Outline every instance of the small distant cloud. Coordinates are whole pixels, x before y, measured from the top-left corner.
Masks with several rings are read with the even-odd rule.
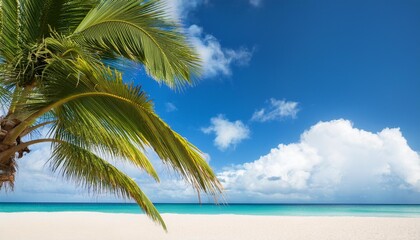
[[[261,5],[262,1],[263,0],[249,0],[249,2],[252,6],[257,7],[259,7]]]
[[[169,102],[167,102],[166,104],[165,102],[166,112],[173,112],[178,110],[178,109],[173,103]]]
[[[273,98],[272,97],[269,101],[269,106],[265,108],[255,111],[252,117],[251,121],[265,122],[269,121],[282,119],[288,117],[292,118],[296,118],[299,111],[298,106],[298,102],[289,101],[283,100],[277,100]]]
[[[223,75],[227,76],[231,75],[232,70],[231,69],[232,65],[236,65],[241,66],[247,65],[250,61],[252,57],[252,51],[245,48],[240,48],[236,50],[225,48],[222,47],[218,39],[213,36],[209,34],[204,34],[202,28],[196,25],[191,25],[187,30],[188,35],[189,39],[193,46],[197,51],[202,61],[203,71],[203,77],[213,77],[219,75]]]
[[[227,119],[222,115],[217,115],[219,116],[211,118],[211,124],[209,127],[201,129],[204,133],[209,134],[214,133],[216,136],[214,143],[216,147],[223,151],[232,146],[236,146],[238,144],[243,140],[249,138],[250,132],[249,128],[239,120],[232,122]]]

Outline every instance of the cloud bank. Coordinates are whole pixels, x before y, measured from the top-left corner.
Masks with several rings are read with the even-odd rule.
[[[216,136],[214,140],[214,144],[221,150],[225,150],[230,147],[233,147],[240,143],[243,140],[249,138],[250,132],[249,128],[239,120],[232,122],[227,119],[222,115],[216,116],[218,117],[211,118],[211,124],[209,127],[201,129],[204,133],[209,134],[214,133]]]
[[[224,168],[216,174],[224,186],[226,200],[230,202],[274,202],[378,203],[420,203],[420,155],[410,148],[406,140],[398,128],[387,128],[375,133],[355,128],[349,120],[339,119],[315,124],[302,134],[298,142],[287,144],[280,144],[254,161]],[[0,193],[0,201],[122,201],[107,194],[89,196],[84,189],[77,188],[73,183],[62,180],[60,176],[51,173],[45,164],[51,152],[49,144],[42,144],[32,148],[32,152],[19,161],[19,168],[14,192]],[[175,173],[162,164],[155,153],[148,154],[162,182],[157,183],[143,172],[130,165],[120,163],[116,165],[134,179],[151,199],[158,202],[197,202],[196,192]],[[215,118],[216,125],[242,126],[240,121],[231,122],[220,116]],[[204,154],[205,159],[210,162],[210,155]]]
[[[218,175],[224,186],[231,201],[251,201],[276,202],[280,201],[299,202],[380,202],[416,201],[412,196],[420,196],[420,156],[408,146],[407,142],[398,128],[391,129],[386,128],[377,133],[370,132],[355,128],[350,121],[341,119],[327,122],[320,122],[302,134],[299,143],[281,144],[255,161],[227,168]]]

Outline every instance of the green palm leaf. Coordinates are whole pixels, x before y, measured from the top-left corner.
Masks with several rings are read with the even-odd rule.
[[[80,185],[84,186],[92,192],[97,193],[105,192],[106,193],[112,193],[123,198],[133,198],[149,216],[154,220],[160,223],[166,231],[165,223],[152,203],[145,195],[134,181],[116,168],[115,167],[96,155],[78,146],[64,142],[60,142],[55,144],[54,145],[54,150],[50,161],[50,165],[54,171],[59,170],[64,176]]]
[[[158,81],[162,81],[171,87],[183,86],[187,83],[191,83],[192,74],[198,74],[198,57],[191,49],[177,24],[173,22],[169,21],[165,11],[163,2],[154,0],[148,1],[135,1],[123,0],[121,1],[104,1],[95,8],[90,11],[74,32],[74,38],[81,42],[100,50],[107,56],[123,56],[129,59],[143,63],[148,73]]]
[[[45,0],[47,1],[27,0],[22,2],[23,6],[20,10],[25,11],[21,15],[22,27],[21,31],[22,35],[22,42],[26,44],[33,43],[42,38],[40,37],[45,34],[45,30],[47,23],[45,17],[49,11],[47,10],[49,5],[57,1]]]
[[[70,34],[79,24],[90,10],[99,3],[99,0],[46,0],[42,1],[38,0],[26,0],[22,1],[14,1],[19,3],[20,7],[19,9],[20,13],[17,20],[20,22],[21,34],[21,39],[20,40],[23,45],[39,42],[45,37],[50,36],[52,30],[65,34]]]
[[[31,106],[36,108],[31,111],[40,112],[54,108],[61,123],[67,123],[66,130],[76,129],[75,135],[83,137],[85,142],[90,141],[89,134],[106,138],[98,141],[105,142],[116,134],[124,137],[119,140],[128,139],[122,143],[130,147],[132,142],[141,147],[151,147],[163,161],[171,166],[192,183],[196,188],[214,194],[218,192],[217,180],[210,168],[196,148],[175,132],[168,126],[155,114],[147,97],[138,87],[127,85],[122,82],[121,76],[118,72],[107,69],[100,65],[93,68],[91,63],[79,58],[75,63],[71,60],[52,62],[44,75],[49,81],[45,83],[43,96],[47,96],[49,101],[44,100]],[[72,75],[67,74],[74,69],[79,70]],[[62,72],[61,78],[56,76]],[[69,126],[75,124],[74,129]],[[49,78],[49,74],[55,77]]]
[[[2,33],[1,35],[3,27],[2,28],[3,17],[3,13],[2,15],[3,9],[2,5],[3,5],[2,1],[0,1],[0,42],[2,42]]]
[[[90,10],[99,4],[100,0],[67,0],[60,10],[60,14],[56,20],[55,24],[53,29],[58,32],[62,34],[70,34],[74,32],[74,31],[85,17]]]
[[[1,50],[1,54],[6,60],[10,60],[14,58],[14,55],[18,52],[19,30],[18,32],[19,26],[18,4],[18,0],[3,0],[1,6],[1,18],[2,16],[1,25],[2,26],[1,33],[1,43],[2,45]]]

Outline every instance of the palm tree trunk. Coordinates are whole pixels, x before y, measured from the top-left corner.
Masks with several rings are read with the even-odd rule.
[[[6,155],[0,158],[0,188],[7,186],[13,189],[15,177],[17,166],[16,161],[16,157],[19,158],[23,157],[23,152],[29,152],[28,148],[18,151],[17,157],[15,152],[11,155]],[[17,145],[22,144],[19,136],[12,145],[6,144],[3,142],[7,135],[10,130],[14,129],[20,122],[19,120],[15,119],[9,119],[6,117],[4,118],[0,117],[0,154],[8,150]]]
[[[14,155],[13,157],[10,157],[6,162],[1,164],[0,167],[0,189],[5,186],[6,187],[10,187],[12,190],[14,186],[15,175],[16,171],[16,163]]]

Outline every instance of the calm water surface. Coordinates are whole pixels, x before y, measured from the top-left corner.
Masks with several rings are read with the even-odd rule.
[[[205,204],[201,205],[197,204],[155,204],[160,213],[193,214],[228,214],[251,215],[297,216],[366,216],[389,217],[420,217],[420,205],[358,205],[304,204],[235,204],[223,205]],[[81,212],[128,213],[142,214],[142,212],[136,204],[126,203],[0,203],[0,212]]]

